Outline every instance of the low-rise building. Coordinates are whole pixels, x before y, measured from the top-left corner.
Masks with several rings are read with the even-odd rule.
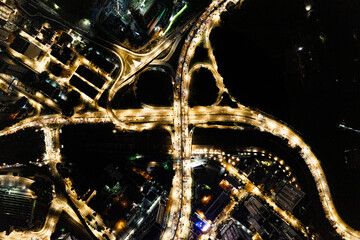
[[[13,9],[5,4],[6,3],[0,2],[0,19],[6,22],[7,22],[10,16],[14,11],[14,9]]]
[[[42,51],[41,48],[36,45],[35,44],[28,41],[22,37],[18,35],[10,45],[10,49],[11,48],[17,52],[21,53],[22,54],[31,59],[36,60],[38,59]]]
[[[278,186],[275,191],[274,194],[275,202],[282,208],[287,211],[292,212],[293,210],[305,195],[305,193],[298,188],[294,186],[283,180]]]

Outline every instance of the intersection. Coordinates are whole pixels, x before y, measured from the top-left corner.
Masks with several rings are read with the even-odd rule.
[[[19,85],[15,89],[21,95],[29,96],[38,106],[45,105],[55,110],[58,114],[42,115],[39,110],[35,115],[0,131],[0,137],[28,128],[37,128],[44,131],[46,151],[42,160],[49,168],[53,176],[63,182],[68,196],[77,210],[76,212],[66,202],[63,197],[55,198],[51,206],[52,216],[48,216],[42,231],[35,233],[22,233],[22,237],[45,239],[51,234],[58,218],[59,209],[65,209],[78,222],[86,216],[94,214],[93,210],[82,201],[77,200],[76,192],[71,189],[71,180],[61,178],[56,168],[56,163],[62,162],[59,146],[59,131],[63,125],[89,123],[113,123],[117,129],[128,131],[141,131],[159,126],[168,131],[172,138],[172,144],[175,174],[172,183],[172,188],[169,195],[169,212],[165,230],[163,231],[161,239],[188,239],[190,228],[192,175],[191,177],[192,135],[194,128],[233,128],[220,123],[230,122],[252,127],[259,131],[269,133],[287,141],[290,148],[299,149],[299,154],[306,164],[315,181],[321,203],[326,216],[338,234],[345,239],[360,239],[360,232],[353,229],[342,220],[335,208],[327,181],[319,160],[296,131],[286,124],[270,115],[237,102],[237,108],[225,106],[189,107],[188,102],[189,88],[192,72],[203,66],[199,65],[190,66],[190,62],[199,43],[203,40],[207,47],[211,61],[206,67],[212,72],[220,89],[218,99],[220,100],[221,95],[228,92],[217,69],[216,59],[212,52],[209,36],[211,30],[220,22],[220,14],[226,10],[226,6],[230,3],[241,4],[243,1],[231,0],[218,0],[213,2],[196,20],[190,21],[186,26],[162,39],[153,50],[145,54],[136,53],[114,44],[111,50],[118,58],[122,69],[114,80],[106,76],[108,82],[101,91],[102,94],[106,88],[109,92],[106,109],[99,107],[96,102],[98,98],[94,100],[84,97],[97,111],[77,112],[71,117],[65,117],[60,114],[61,110],[55,103],[41,94],[32,95]],[[117,92],[134,81],[134,76],[145,67],[155,62],[160,65],[165,63],[174,52],[180,40],[175,40],[187,30],[190,30],[182,49],[173,87],[174,102],[172,107],[153,107],[149,108],[117,110],[112,108],[110,104]],[[99,232],[90,221],[82,221],[97,239],[103,239],[103,234],[107,234],[111,240],[117,238],[105,225],[99,215],[94,217],[103,230]],[[38,72],[43,71],[44,65],[35,63],[27,59],[23,61],[32,69]],[[9,86],[11,81],[7,75],[0,78],[0,87],[5,88]],[[239,178],[244,179],[234,168],[228,166],[228,171]],[[161,59],[157,59],[160,54],[169,49],[169,53]],[[17,239],[20,235],[14,232],[8,239]],[[14,58],[25,58],[13,51]],[[79,63],[71,71],[76,70]],[[289,216],[289,222],[294,220]],[[241,192],[241,197],[246,194]]]

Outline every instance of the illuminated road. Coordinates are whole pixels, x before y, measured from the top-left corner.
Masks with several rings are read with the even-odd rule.
[[[336,228],[337,232],[346,239],[359,239],[360,234],[345,223],[339,216],[334,206],[330,193],[329,187],[319,161],[311,151],[310,147],[306,145],[299,135],[286,125],[277,121],[263,113],[244,107],[237,109],[226,107],[200,107],[189,110],[189,122],[197,126],[206,126],[208,122],[223,122],[221,121],[242,123],[256,127],[261,131],[265,131],[282,138],[288,140],[289,146],[293,148],[298,147],[301,149],[299,153],[303,158],[315,180],[321,202],[327,217]],[[38,127],[44,124],[73,124],[85,122],[110,122],[109,118],[105,117],[91,117],[75,118],[71,121],[60,117],[56,118],[48,116],[34,122],[23,123],[16,127],[11,127],[5,131],[1,131],[0,135],[12,134],[18,130],[30,127]],[[179,209],[180,194],[183,194],[183,190],[181,187],[182,178],[181,171],[176,172],[173,182],[175,188],[171,191],[172,206],[169,208],[173,208],[170,212],[174,211],[175,213],[172,218],[171,212],[168,225],[178,224],[178,216],[175,210]],[[158,111],[158,120],[163,124],[167,122],[170,124],[172,116],[171,110],[162,109]],[[134,118],[132,125],[136,130],[137,126],[136,121],[142,126],[142,119],[134,120],[142,116],[138,115],[130,114],[131,110],[123,110],[128,112],[129,117]],[[51,153],[56,155],[51,158],[58,159],[56,151]],[[133,111],[145,115],[143,110]],[[181,168],[180,164],[175,164],[175,168]],[[187,189],[187,194],[191,194],[190,189]],[[189,168],[189,163],[183,164]]]
[[[265,131],[282,138],[287,139],[290,147],[298,147],[301,149],[299,153],[303,158],[315,180],[321,202],[323,206],[326,216],[339,235],[346,239],[360,239],[360,232],[353,229],[344,222],[339,216],[333,204],[328,185],[323,171],[320,162],[311,151],[309,146],[303,141],[299,135],[285,124],[264,113],[247,108],[238,103],[239,109],[216,107],[202,107],[191,109],[187,106],[188,100],[189,86],[191,77],[190,62],[194,54],[196,47],[202,39],[204,31],[208,35],[212,27],[219,23],[221,12],[225,11],[225,6],[229,1],[214,1],[200,18],[200,20],[190,33],[187,40],[187,44],[184,45],[180,62],[177,72],[177,79],[180,84],[180,91],[175,91],[175,116],[174,122],[176,131],[177,123],[182,124],[181,145],[176,148],[181,153],[186,153],[182,157],[186,160],[189,156],[187,148],[191,147],[187,143],[191,142],[191,136],[189,136],[188,124],[192,124],[195,126],[207,125],[208,122],[234,122],[241,123],[253,126],[257,128],[261,131]],[[174,232],[174,229],[178,229],[189,224],[190,220],[178,215],[178,221],[170,218],[167,228],[162,239],[169,239],[170,235],[174,239],[186,239],[187,233],[183,233]],[[211,48],[208,43],[210,50],[210,57],[213,62],[213,67],[212,72],[217,71],[216,61]],[[173,201],[172,208],[178,212],[182,211],[179,205],[173,206],[179,202]],[[182,186],[172,186],[178,193],[181,188],[183,189],[186,182],[182,181]],[[218,86],[221,84],[220,73],[214,76],[217,81]],[[237,4],[241,4],[241,1],[230,1]],[[178,115],[176,109],[180,105]],[[185,206],[187,210],[192,206]],[[187,171],[183,170],[183,176]],[[169,196],[174,199],[177,196]],[[184,202],[180,205],[184,208]],[[204,41],[209,41],[207,37]],[[223,87],[222,91],[227,91]],[[177,224],[175,228],[174,224]]]
[[[5,231],[0,233],[0,239],[9,239],[13,240],[26,239],[45,239],[43,240],[50,239],[51,235],[54,231],[58,220],[62,211],[66,211],[75,221],[80,222],[76,215],[71,208],[69,208],[66,201],[61,194],[56,193],[56,194],[50,205],[48,214],[45,220],[44,226],[40,230],[35,232],[33,231],[19,231],[13,230],[9,235],[5,235]],[[8,187],[9,186],[16,186],[20,188],[25,187],[29,189],[34,180],[27,178],[20,177],[11,175],[6,175],[0,176],[0,186]]]
[[[66,191],[72,202],[84,220],[89,215],[93,217],[93,221],[85,221],[88,226],[92,232],[98,239],[102,239],[103,234],[109,235],[110,239],[116,239],[115,235],[107,229],[99,215],[94,216],[94,212],[83,200],[78,200],[76,192],[72,190],[72,184],[68,178],[63,180],[66,188]],[[48,165],[53,177],[58,179],[62,179],[56,168],[56,164],[61,162],[61,158],[59,136],[59,128],[47,126],[43,128],[45,139],[45,144],[46,148],[45,155],[43,161]],[[104,230],[98,232],[97,228],[98,226]]]
[[[301,231],[308,240],[309,238],[306,229],[299,220],[289,213],[279,208],[270,197],[268,197],[258,188],[250,181],[244,173],[240,172],[234,167],[240,160],[238,157],[235,157],[220,150],[198,148],[194,147],[192,151],[192,156],[201,155],[205,155],[206,159],[218,161],[227,171],[231,175],[235,177],[244,184],[244,188],[236,189],[231,190],[231,200],[221,213],[216,218],[209,228],[211,229],[203,232],[206,232],[199,239],[208,239],[209,237],[212,239],[216,239],[216,231],[218,227],[221,224],[227,221],[231,217],[231,213],[237,203],[238,203],[243,199],[247,197],[250,193],[259,197],[269,204],[278,215],[282,217],[283,220],[292,226],[292,227]],[[252,147],[252,154],[257,155],[265,156],[265,151],[259,152],[258,154],[258,149]],[[279,160],[275,155],[274,159],[275,161]]]
[[[36,108],[39,111],[42,105],[49,107],[53,109],[58,112],[62,112],[59,106],[55,103],[49,99],[45,97],[42,93],[38,92],[34,94],[30,93],[24,85],[20,81],[12,79],[9,75],[4,74],[0,74],[0,79],[2,83],[8,87],[12,86],[12,91],[16,90],[14,91],[20,96],[26,96]]]
[[[234,167],[229,163],[221,161],[224,160],[220,157],[218,160],[230,174],[230,175],[234,176],[240,181],[245,183],[244,189],[249,193],[250,193],[259,197],[265,201],[268,205],[272,207],[274,211],[278,213],[282,218],[285,221],[289,224],[294,228],[299,230],[303,233],[305,237],[308,237],[307,234],[305,226],[297,219],[294,216],[278,207],[273,200],[269,197],[265,196],[265,194],[261,192],[261,190],[250,181],[245,174],[241,173]]]
[[[329,187],[320,163],[309,147],[296,132],[284,123],[262,112],[238,104],[238,108],[223,107],[217,106],[188,108],[188,101],[189,86],[192,72],[201,67],[205,67],[211,70],[216,80],[221,93],[227,92],[220,75],[217,70],[217,66],[208,37],[212,28],[218,24],[220,14],[225,10],[226,5],[232,2],[240,5],[242,1],[230,0],[221,0],[212,2],[193,26],[183,46],[176,75],[176,82],[174,86],[174,106],[169,108],[153,108],[118,110],[111,109],[109,103],[106,110],[98,108],[98,111],[81,114],[77,112],[72,118],[65,118],[60,115],[35,116],[24,120],[0,131],[0,137],[6,135],[15,133],[20,130],[33,127],[43,129],[45,137],[46,150],[43,161],[47,164],[54,177],[60,177],[55,164],[61,162],[61,158],[59,146],[59,127],[65,124],[100,123],[113,123],[120,129],[139,131],[159,126],[169,131],[172,137],[175,176],[172,181],[173,185],[169,197],[169,211],[167,224],[162,236],[163,240],[176,239],[187,239],[190,230],[191,198],[191,186],[192,182],[190,161],[192,140],[192,132],[189,128],[190,124],[196,127],[205,127],[222,128],[221,123],[230,122],[243,124],[255,127],[260,131],[267,132],[286,140],[291,148],[300,148],[299,153],[308,167],[315,181],[321,202],[326,216],[339,235],[350,240],[360,239],[360,232],[353,229],[340,218],[333,204]],[[174,42],[188,27],[184,27],[175,34],[163,39],[153,50],[145,54],[135,53],[116,45],[112,51],[118,57],[121,64],[121,71],[115,79],[107,78],[107,83],[101,91],[110,90],[108,102],[112,100],[118,90],[134,81],[133,76],[142,68],[152,62],[165,50],[169,50],[169,54],[157,62],[166,61],[175,52]],[[190,63],[197,46],[203,40],[208,49],[211,62],[206,65],[198,64],[189,69]],[[69,196],[83,218],[89,214],[93,215],[93,210],[87,206],[85,202],[77,200],[76,192],[71,190],[71,182],[67,178],[64,182]],[[92,222],[87,222],[88,227],[97,238],[103,239],[102,234],[106,233],[112,240],[116,238],[104,224],[98,214]],[[50,55],[43,62],[37,63],[26,58],[14,51],[9,50],[13,55],[38,72],[43,71],[47,61],[54,60]],[[48,239],[55,226],[56,219],[48,216],[43,230],[39,233],[31,233],[40,239]],[[226,166],[229,172],[248,183],[248,188],[253,194],[261,195],[258,189],[249,183],[247,179],[230,166]],[[61,209],[69,208],[66,202],[59,197],[53,200],[51,210],[56,213]],[[39,104],[46,103],[53,104],[40,95],[29,96]],[[301,226],[292,217],[282,213],[285,220],[294,226]],[[26,234],[24,235],[11,235],[9,239],[26,239],[30,233],[15,233],[11,234]],[[99,233],[94,226],[95,220],[104,230]],[[81,57],[76,66],[89,63]],[[71,216],[78,221],[75,213],[69,210]],[[272,207],[277,208],[269,199],[265,199]],[[24,37],[34,42],[35,40],[23,33]],[[9,79],[4,78],[4,83],[9,84]],[[225,219],[220,217],[217,224]],[[96,106],[91,100],[83,96],[87,100]],[[18,88],[20,92],[24,93],[24,89]],[[282,209],[277,209],[280,214]]]

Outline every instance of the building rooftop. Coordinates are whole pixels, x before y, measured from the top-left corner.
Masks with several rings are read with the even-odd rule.
[[[251,240],[251,238],[249,234],[244,231],[250,231],[247,229],[242,229],[242,227],[245,228],[244,226],[238,226],[234,220],[232,219],[219,231],[221,232],[221,236],[223,240]]]
[[[305,195],[306,194],[299,189],[285,181],[282,181],[277,188],[275,192],[275,201],[284,209],[290,212],[292,212],[295,207]]]

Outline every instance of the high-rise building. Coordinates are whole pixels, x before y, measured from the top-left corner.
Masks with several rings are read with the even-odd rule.
[[[245,227],[240,225],[240,223],[235,221],[232,219],[220,230],[222,239],[225,240],[251,240],[250,230],[246,229]]]
[[[166,200],[161,196],[159,196],[160,199],[155,200],[152,205],[147,212],[143,219],[138,222],[138,225],[140,221],[140,224],[137,230],[133,235],[133,239],[139,240],[158,239],[159,239],[164,226],[164,216],[165,212]]]
[[[209,219],[213,221],[221,212],[224,208],[229,202],[230,201],[230,197],[229,194],[224,191],[222,191],[218,197],[214,200],[206,211],[205,210],[205,215],[207,219]]]

